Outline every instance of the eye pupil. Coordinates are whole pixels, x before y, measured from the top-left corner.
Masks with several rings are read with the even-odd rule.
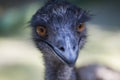
[[[43,33],[44,31],[44,29],[43,28],[38,29],[41,30],[39,31]]]
[[[79,29],[83,28],[82,27],[82,25],[79,25]]]

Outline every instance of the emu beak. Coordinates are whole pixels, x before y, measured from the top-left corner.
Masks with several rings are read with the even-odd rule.
[[[59,51],[61,50],[55,49],[55,54],[57,54],[57,55],[61,61],[65,63],[66,64],[71,67],[74,66],[76,61],[78,57],[78,51],[74,51],[70,49],[68,49],[64,52]]]
[[[64,42],[65,43],[60,46],[64,45],[62,46],[64,47],[58,48],[59,47],[54,47],[55,54],[58,56],[61,61],[71,67],[74,66],[76,61],[78,57],[78,55],[79,49],[77,44],[76,46],[75,44],[70,42],[69,40],[65,40]],[[74,44],[75,46],[73,46]]]

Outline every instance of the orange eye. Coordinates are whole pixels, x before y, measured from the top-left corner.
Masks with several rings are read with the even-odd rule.
[[[39,36],[40,35],[42,37],[44,37],[45,36],[47,31],[45,27],[41,26],[37,26],[36,30]]]
[[[85,24],[83,23],[81,24],[77,27],[77,29],[80,33],[81,32],[84,30],[85,26]]]

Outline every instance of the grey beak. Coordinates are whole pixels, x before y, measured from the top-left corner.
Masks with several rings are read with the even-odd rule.
[[[66,37],[66,38],[61,40],[60,43],[62,43],[58,45],[60,46],[54,47],[55,55],[56,53],[58,57],[65,63],[69,66],[74,66],[75,63],[78,57],[78,50],[79,52],[78,45],[75,43],[77,42],[71,41],[70,37]]]
[[[78,57],[78,49],[77,51],[69,50],[71,49],[64,51],[66,52],[62,52],[62,51],[57,49],[56,47],[55,50],[55,54],[57,54],[57,55],[60,59],[61,60],[66,64],[71,67],[74,66],[76,61]]]

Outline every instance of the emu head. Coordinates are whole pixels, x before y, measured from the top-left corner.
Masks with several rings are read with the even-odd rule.
[[[86,40],[86,29],[85,22],[89,20],[89,16],[87,12],[82,9],[67,2],[63,0],[50,0],[52,1],[48,1],[48,3],[36,12],[32,18],[31,23],[33,34],[33,38],[37,46],[43,53],[43,55],[47,53],[47,55],[51,55],[50,53],[55,56],[61,61],[64,63],[65,63],[70,66],[72,66],[74,65],[76,61],[78,56],[79,50],[83,47]],[[51,58],[52,60],[52,57]]]

